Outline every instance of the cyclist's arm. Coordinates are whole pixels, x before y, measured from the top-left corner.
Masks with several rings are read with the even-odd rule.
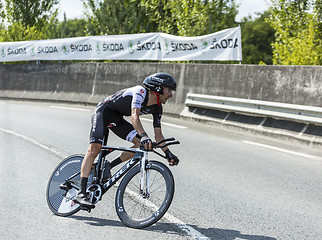
[[[166,138],[163,135],[161,125],[161,121],[163,110],[162,105],[158,105],[160,106],[154,108],[152,115],[153,115],[153,123],[155,138],[156,142],[158,142]],[[165,152],[168,148],[166,147],[161,149],[164,151]]]
[[[152,142],[151,140],[146,133],[142,125],[139,117],[140,115],[140,109],[135,107],[136,108],[132,108],[131,113],[131,122],[134,128],[138,133],[141,137],[140,141],[142,146],[143,144],[146,150],[152,150]]]
[[[155,138],[156,142],[158,142],[166,138],[164,137],[162,132],[161,127],[155,127],[154,130]],[[165,152],[168,148],[166,147],[161,149],[164,151]]]
[[[161,149],[165,152],[165,154],[170,166],[174,166],[178,165],[179,161],[179,159],[173,154],[171,152],[167,147]],[[154,130],[155,134],[155,138],[157,142],[158,142],[164,139],[164,137],[162,133],[161,127],[155,127]]]
[[[145,132],[140,120],[141,106],[146,96],[147,92],[143,87],[136,87],[132,93],[133,95],[131,103],[131,122],[134,128],[138,133],[140,135]]]
[[[136,108],[132,108],[131,113],[131,122],[134,128],[138,133],[140,136],[143,133],[145,133],[145,131],[143,127],[139,117],[140,115],[140,109],[135,107]]]

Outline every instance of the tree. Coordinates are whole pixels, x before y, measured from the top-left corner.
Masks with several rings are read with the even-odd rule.
[[[6,24],[4,24],[0,30],[0,41],[11,41],[34,40],[50,38],[53,36],[53,29],[57,22],[57,18],[58,10],[55,6],[58,2],[58,0],[36,0],[32,1],[24,0],[3,0],[4,6],[0,14],[4,23],[4,19],[6,20]]]
[[[314,5],[314,14],[316,17],[316,27],[315,31],[316,37],[315,36],[316,43],[315,43],[317,47],[319,55],[318,57],[319,65],[322,65],[322,0],[316,0],[315,4]]]
[[[0,24],[3,23],[3,22],[5,15],[3,8],[3,4],[0,0],[0,17],[1,21]]]
[[[270,13],[270,17],[268,20],[275,31],[275,37],[276,41],[272,44],[273,48],[273,64],[290,65],[315,65],[321,63],[321,42],[319,39],[318,24],[318,16],[316,11],[312,13],[312,7],[314,5],[314,1],[306,0],[271,0]],[[317,0],[315,3],[320,2],[322,0]]]
[[[237,14],[237,6],[234,0],[106,0],[99,2],[92,0],[87,0],[84,2],[87,9],[88,26],[87,27],[89,34],[124,34],[144,32],[162,32],[184,36],[202,35],[221,30],[226,28],[235,26],[235,18]]]
[[[66,14],[64,14],[64,19],[63,21],[58,23],[55,29],[56,32],[55,37],[56,38],[65,38],[76,37],[80,37],[85,35],[85,27],[86,23],[85,19],[80,19],[74,18],[76,19],[71,19],[67,20],[66,18]]]
[[[0,2],[0,29],[3,29],[4,27],[4,19],[5,15],[3,9],[3,5],[1,1]]]
[[[253,20],[249,17],[245,17],[241,22],[242,47],[243,60],[242,62],[246,64],[258,64],[259,62],[263,62],[266,64],[272,64],[272,46],[271,46],[275,39],[274,36],[274,29],[270,25],[270,24],[265,21],[269,16],[269,12],[265,11],[264,13],[258,13],[258,17]]]
[[[34,26],[38,29],[40,29],[46,25],[52,17],[57,17],[58,12],[58,8],[54,8],[59,2],[59,0],[36,0],[32,1],[28,0],[4,0],[5,4],[5,10],[7,18],[9,23],[15,23],[20,22],[25,27],[30,26],[30,27]]]
[[[22,23],[16,22],[12,24],[7,26],[0,29],[0,42],[8,42],[19,41],[38,40],[46,38],[43,32],[36,31],[38,30],[33,26],[29,26],[25,27]]]
[[[147,32],[160,32],[177,35],[178,31],[177,26],[173,24],[176,20],[176,15],[175,17],[172,9],[173,5],[173,0],[147,0],[145,1],[141,1],[140,5],[144,7],[145,21],[145,27],[144,31]]]
[[[86,14],[87,18],[87,29],[88,33],[92,35],[115,34],[124,34],[133,33],[144,32],[144,7],[142,7],[139,0],[105,0],[101,2],[98,2],[94,0],[87,0],[84,4],[87,10]]]
[[[211,33],[227,28],[232,27],[236,25],[235,18],[238,12],[237,10],[237,6],[234,0],[172,0],[171,3],[171,9],[173,16],[176,21],[174,23],[178,30],[178,34],[182,36],[194,36],[207,34]]]

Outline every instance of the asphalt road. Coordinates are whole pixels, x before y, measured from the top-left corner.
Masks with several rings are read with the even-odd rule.
[[[64,156],[76,153],[85,153],[88,145],[88,137],[92,107],[46,103],[39,103],[0,101],[0,239],[146,239],[236,239],[259,240],[290,239],[322,239],[322,150],[308,146],[221,129],[199,123],[164,117],[163,131],[165,136],[172,136],[180,140],[181,144],[170,148],[180,159],[180,166],[171,168],[175,178],[176,188],[174,200],[168,212],[170,215],[151,227],[141,230],[127,228],[119,220],[114,208],[115,187],[109,191],[90,214],[82,211],[70,217],[59,217],[52,214],[46,203],[46,185],[51,172]],[[115,146],[131,146],[111,134],[109,144]],[[143,124],[152,137],[152,125],[149,119],[144,119]]]

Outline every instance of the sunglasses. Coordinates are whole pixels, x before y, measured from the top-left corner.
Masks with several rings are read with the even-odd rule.
[[[169,93],[170,91],[172,95],[174,95],[176,91],[167,87],[166,87],[168,90]]]

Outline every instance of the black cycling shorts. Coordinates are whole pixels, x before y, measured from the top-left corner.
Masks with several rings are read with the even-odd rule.
[[[103,139],[108,130],[107,126],[112,123],[116,123],[116,126],[111,128],[111,129],[116,135],[125,140],[132,142],[133,138],[137,135],[137,132],[132,125],[132,124],[125,120],[122,115],[118,114],[109,108],[103,103],[99,103],[91,119],[92,125],[90,133],[90,143],[98,143],[103,144]]]

